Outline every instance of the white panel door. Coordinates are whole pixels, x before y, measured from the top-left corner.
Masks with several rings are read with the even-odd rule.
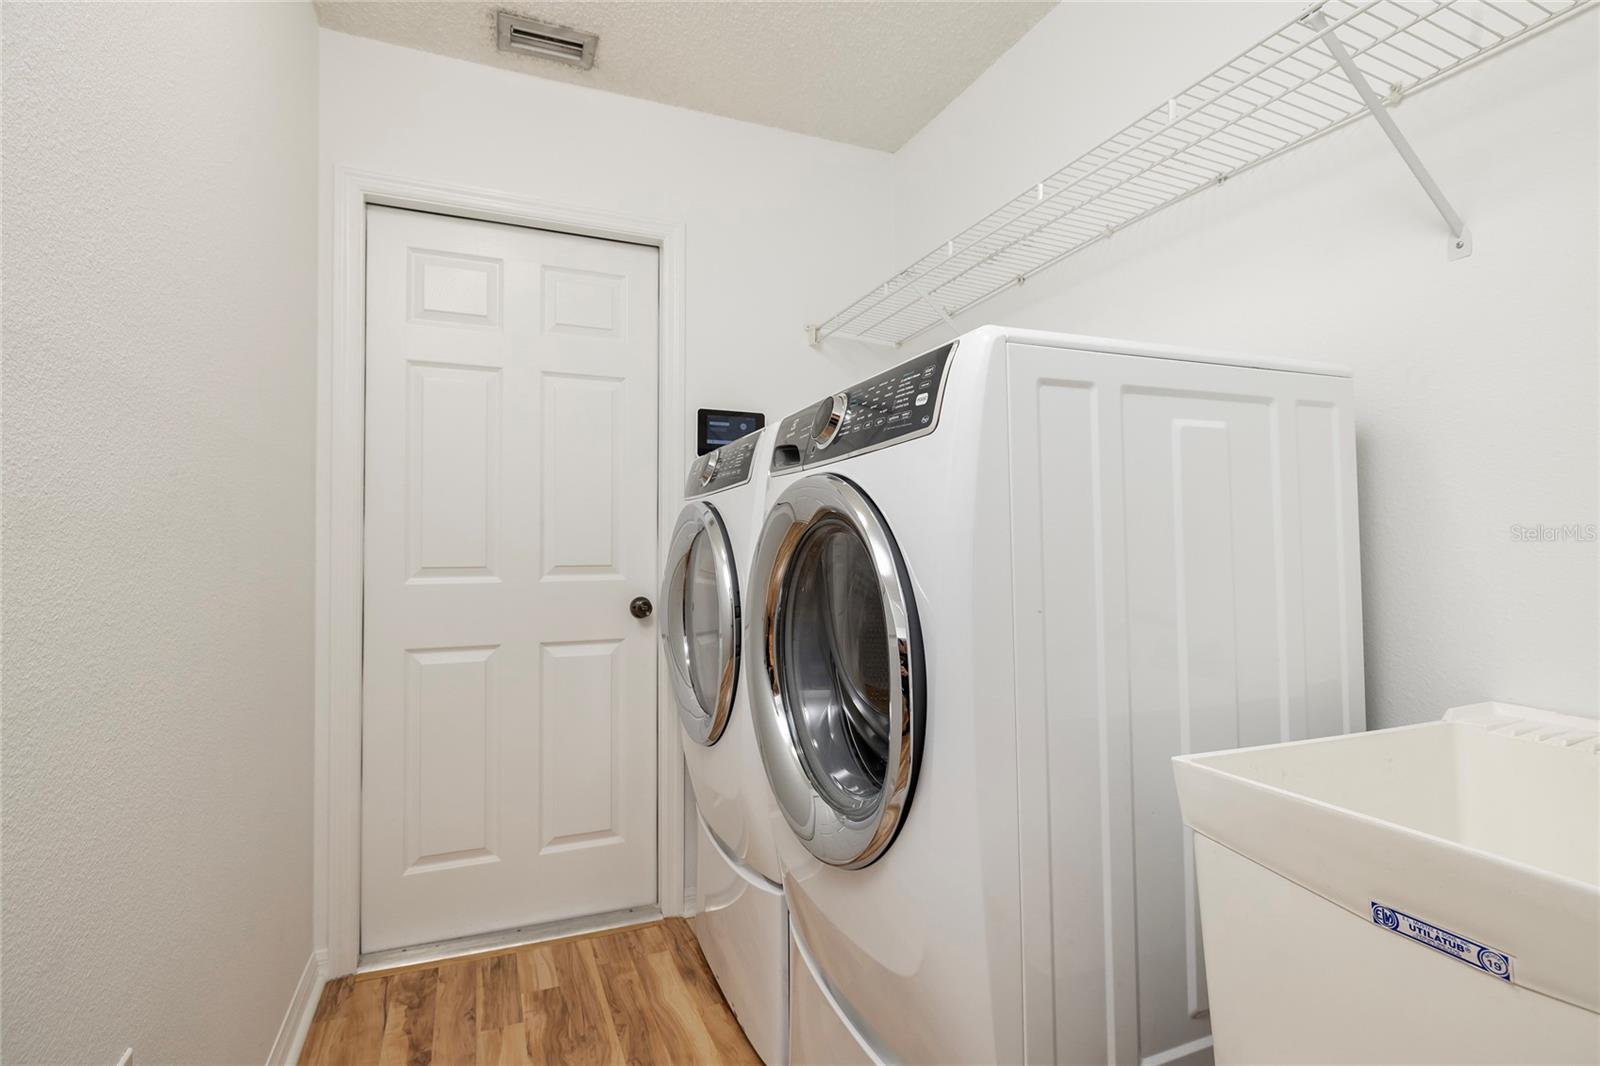
[[[653,622],[632,618],[628,603],[656,582],[657,252],[651,248],[374,206],[368,212],[362,882],[362,950],[372,951],[650,903],[656,899],[656,667]]]

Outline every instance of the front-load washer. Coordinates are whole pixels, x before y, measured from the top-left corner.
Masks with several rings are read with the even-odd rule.
[[[787,915],[774,843],[772,802],[752,730],[743,666],[743,605],[747,602],[749,565],[761,509],[767,436],[758,431],[697,458],[690,468],[682,509],[670,542],[663,584],[661,634],[673,699],[679,713],[687,769],[696,803],[696,907],[690,921],[717,981],[751,1043],[768,1066],[787,1062],[788,976]]]
[[[777,836],[791,923],[791,1054],[793,1062],[1208,1062],[1206,979],[1188,837],[1181,820],[1169,760],[1175,754],[1364,729],[1351,379],[1336,367],[1236,356],[985,326],[779,421],[758,547],[747,616],[752,719],[784,831]]]

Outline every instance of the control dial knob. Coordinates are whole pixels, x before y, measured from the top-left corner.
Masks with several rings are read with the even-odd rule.
[[[841,392],[833,395],[819,404],[813,425],[812,440],[817,450],[825,450],[834,442],[848,410],[849,398],[847,393]]]
[[[721,451],[716,451],[709,454],[699,474],[699,481],[702,486],[707,485],[713,480],[721,464]]]

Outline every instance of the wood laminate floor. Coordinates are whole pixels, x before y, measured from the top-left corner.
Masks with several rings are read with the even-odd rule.
[[[324,989],[301,1056],[301,1066],[441,1066],[546,1063],[701,1063],[761,1065],[723,997],[685,920],[669,919],[644,925],[400,969],[348,976],[330,981]]]

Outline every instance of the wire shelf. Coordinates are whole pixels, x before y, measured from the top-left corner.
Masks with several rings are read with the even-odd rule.
[[[971,308],[1138,221],[1367,113],[1360,91],[1347,78],[1324,38],[1331,33],[1387,104],[1594,2],[1585,0],[1325,0],[923,257],[813,330],[814,340],[836,336],[896,345]]]

